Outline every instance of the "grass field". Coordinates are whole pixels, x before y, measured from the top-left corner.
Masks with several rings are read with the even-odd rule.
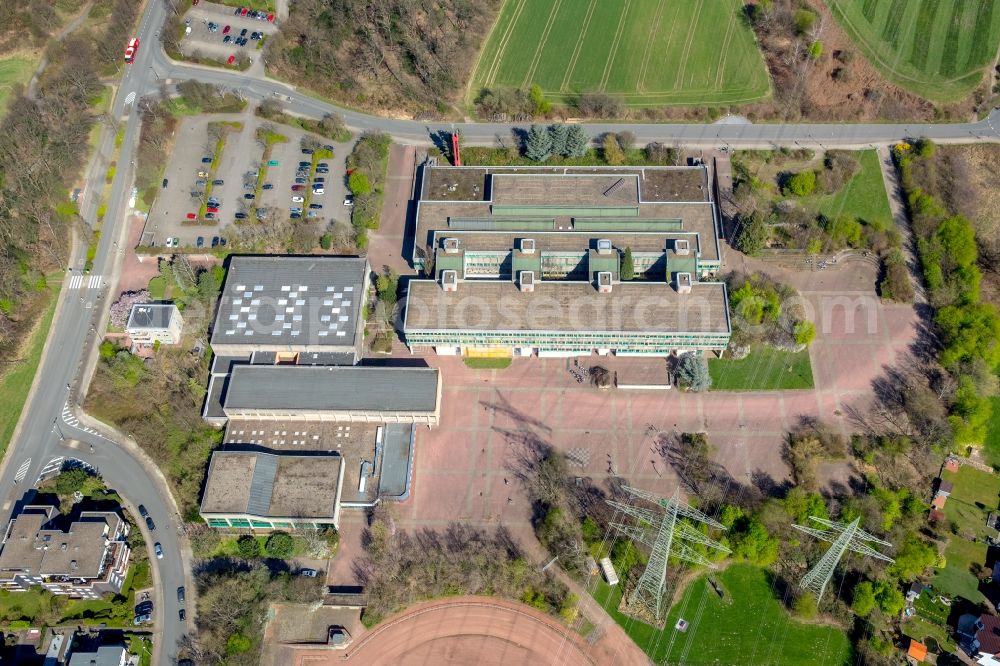
[[[991,398],[992,411],[991,418],[988,424],[987,433],[982,452],[984,458],[986,463],[995,466],[1000,466],[1000,396]]]
[[[551,101],[565,101],[582,92],[601,91],[618,95],[630,106],[658,106],[676,104],[728,104],[748,102],[767,97],[771,89],[768,74],[752,32],[740,16],[743,4],[740,0],[689,0],[681,3],[667,0],[506,0],[484,47],[474,73],[470,93],[475,96],[482,87],[527,87],[537,83]]]
[[[840,24],[874,65],[890,80],[904,88],[933,101],[943,102],[956,101],[968,96],[981,81],[984,68],[993,62],[1000,39],[1000,0],[828,0],[827,4]]]
[[[18,56],[13,56],[0,59],[0,115],[6,112],[8,101],[14,85],[20,83],[27,85],[37,64],[35,59]]]
[[[689,586],[681,600],[668,614],[664,630],[659,630],[623,615],[617,610],[622,591],[620,585],[613,588],[600,581],[593,596],[651,658],[657,664],[717,665],[788,666],[820,664],[835,666],[846,664],[852,652],[846,634],[833,626],[797,623],[775,598],[766,574],[762,569],[748,565],[732,565],[716,576],[728,595],[729,603],[722,602],[702,576]],[[672,629],[680,617],[691,623],[685,634]]]
[[[949,520],[958,524],[958,534],[950,535],[945,555],[946,567],[938,572],[932,581],[936,590],[944,594],[961,596],[975,603],[980,603],[985,599],[978,589],[978,581],[969,569],[972,564],[985,564],[987,560],[987,546],[985,542],[987,531],[985,524],[988,512],[997,508],[1000,501],[1000,475],[986,473],[968,466],[963,466],[955,473],[944,472],[944,478],[954,482],[954,487],[944,507],[944,512]],[[962,535],[968,533],[974,534],[978,541],[972,541]]]
[[[832,218],[841,215],[856,218],[879,229],[890,229],[893,225],[893,219],[880,167],[878,154],[873,150],[855,152],[854,156],[862,167],[841,190],[833,194],[815,197],[818,207],[818,212]]]
[[[56,307],[62,275],[52,275],[47,278],[48,285],[52,288],[47,305],[33,336],[26,346],[22,362],[0,378],[0,459],[4,454],[12,436],[32,383],[38,366]]]
[[[712,379],[712,390],[719,391],[783,390],[813,388],[814,384],[808,350],[794,353],[763,346],[753,348],[749,355],[742,359],[708,359],[710,375]]]

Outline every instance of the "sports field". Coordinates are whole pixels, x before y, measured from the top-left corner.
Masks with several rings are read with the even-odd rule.
[[[890,80],[904,88],[933,101],[948,102],[966,98],[981,81],[984,68],[992,64],[1000,41],[1000,0],[828,0],[827,4],[838,21],[869,59]]]
[[[478,61],[470,90],[473,95],[485,87],[526,88],[537,83],[549,100],[564,101],[579,93],[601,91],[621,96],[628,106],[658,106],[676,104],[731,104],[758,100],[770,94],[769,76],[752,32],[741,17],[742,0],[506,0]]]

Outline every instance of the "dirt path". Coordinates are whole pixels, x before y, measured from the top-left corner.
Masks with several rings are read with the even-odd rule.
[[[895,225],[901,234],[903,250],[910,273],[914,292],[914,305],[922,305],[927,303],[927,296],[923,281],[919,259],[916,253],[916,241],[913,233],[913,229],[906,211],[901,183],[888,146],[883,145],[878,147],[877,151],[885,189],[888,195],[889,203]]]
[[[92,5],[92,1],[81,8],[79,15],[70,23],[54,35],[50,43],[53,44],[60,41],[80,27],[89,14]],[[27,92],[27,96],[32,99],[37,99],[37,84],[48,63],[48,57],[44,51],[38,65],[28,85]]]

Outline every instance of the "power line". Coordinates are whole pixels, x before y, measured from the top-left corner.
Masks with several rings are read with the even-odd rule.
[[[818,602],[831,578],[839,561],[847,551],[869,556],[891,563],[895,560],[884,555],[867,544],[871,543],[883,546],[892,547],[891,543],[877,538],[859,528],[860,517],[849,524],[840,523],[810,515],[810,519],[829,529],[824,530],[793,524],[796,529],[832,544],[820,560],[800,581],[800,587],[813,592],[816,596]]]
[[[677,519],[682,517],[720,529],[725,530],[724,526],[700,511],[680,500],[677,489],[668,500],[653,494],[633,487],[623,486],[623,490],[632,496],[646,500],[658,506],[662,512],[633,506],[609,500],[608,504],[639,521],[638,525],[611,523],[610,527],[636,542],[643,543],[652,549],[647,565],[635,588],[626,602],[632,616],[639,607],[652,613],[658,623],[662,619],[664,594],[668,561],[670,557],[714,568],[711,562],[687,544],[694,543],[726,553],[731,552],[727,547],[705,535],[687,523]]]

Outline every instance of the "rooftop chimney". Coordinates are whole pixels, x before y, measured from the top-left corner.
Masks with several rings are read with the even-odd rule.
[[[599,239],[597,242],[597,253],[601,255],[610,255],[612,251],[612,242],[607,239]]]
[[[685,272],[676,274],[676,282],[677,292],[680,294],[690,294],[692,287],[692,277],[690,273]]]
[[[536,248],[534,239],[520,239],[520,251],[524,254],[534,254]]]
[[[441,274],[441,283],[445,292],[453,292],[457,291],[458,279],[457,271],[453,270],[444,270]]]
[[[453,254],[458,252],[460,243],[458,238],[446,238],[443,242],[444,250],[446,254]]]
[[[612,289],[612,272],[598,272],[597,277],[598,293],[611,293]]]
[[[526,293],[534,291],[535,284],[534,273],[533,271],[519,271],[519,283],[520,291]]]
[[[677,255],[683,255],[685,256],[690,254],[690,242],[686,240],[679,239],[674,241],[674,250]]]

